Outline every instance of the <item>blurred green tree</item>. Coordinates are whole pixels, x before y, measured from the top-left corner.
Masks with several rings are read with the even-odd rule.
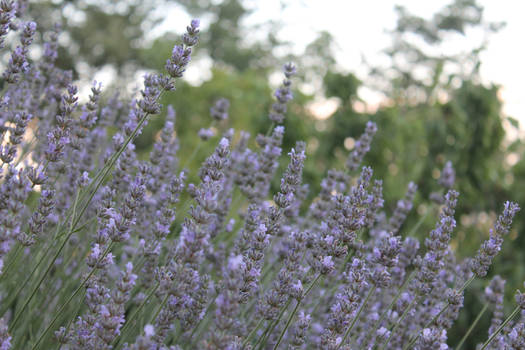
[[[118,76],[124,79],[131,77],[131,73],[141,66],[140,53],[146,41],[146,35],[158,23],[158,17],[154,14],[154,10],[163,0],[156,0],[144,2],[132,0],[120,1],[115,3],[104,1],[60,1],[38,0],[27,7],[28,15],[38,23],[40,33],[50,32],[57,24],[61,26],[62,32],[59,42],[59,54],[57,63],[61,68],[72,70],[77,78],[80,71],[84,78],[91,77],[104,66],[109,65],[115,69]]]

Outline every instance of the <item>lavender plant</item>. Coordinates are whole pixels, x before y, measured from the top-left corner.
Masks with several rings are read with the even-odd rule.
[[[37,26],[32,22],[13,24],[16,5],[11,1],[0,2],[0,47],[8,34],[20,42],[12,51],[3,73],[4,85],[0,98],[0,349],[152,349],[445,349],[464,344],[447,344],[447,334],[460,312],[473,279],[484,279],[508,232],[519,207],[509,201],[474,258],[459,261],[449,243],[456,227],[455,208],[461,196],[454,189],[455,171],[448,161],[439,183],[446,189],[437,223],[422,248],[404,222],[412,209],[417,187],[413,182],[390,214],[385,211],[382,180],[373,178],[373,168],[363,165],[378,127],[371,121],[340,169],[329,169],[318,193],[307,196],[308,184],[303,184],[302,171],[307,157],[306,144],[300,141],[288,152],[289,163],[281,178],[279,190],[272,196],[272,183],[279,167],[287,106],[293,98],[292,80],[297,68],[291,63],[284,65],[284,79],[268,112],[271,123],[266,135],[257,135],[253,147],[250,134],[213,126],[199,131],[200,142],[215,142],[217,148],[197,169],[185,169],[179,160],[175,121],[175,106],[167,106],[164,126],[148,158],[139,157],[133,143],[149,120],[164,112],[159,97],[174,90],[177,79],[182,78],[199,39],[199,20],[193,20],[165,64],[166,74],[147,74],[140,94],[128,98],[115,95],[102,103],[103,88],[96,82],[84,104],[70,73],[55,67],[58,27],[49,40],[39,61],[30,61],[28,56]],[[483,312],[493,310],[487,341],[479,349],[524,349],[525,296],[518,291],[515,310],[505,318],[503,306],[504,279],[495,276],[486,288]],[[228,123],[230,101],[220,98],[209,110],[214,122]]]

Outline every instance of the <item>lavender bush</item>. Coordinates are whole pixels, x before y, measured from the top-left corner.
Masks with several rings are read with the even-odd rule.
[[[382,180],[373,178],[373,169],[362,164],[378,127],[370,121],[343,168],[329,170],[312,202],[307,202],[308,186],[301,181],[307,146],[299,141],[286,155],[288,162],[276,193],[270,193],[282,154],[283,124],[292,94],[292,81],[297,68],[291,63],[284,65],[284,82],[275,92],[266,135],[256,135],[254,148],[249,133],[214,127],[228,122],[230,101],[220,98],[210,109],[210,127],[199,132],[202,142],[216,142],[215,151],[196,169],[187,169],[178,159],[179,144],[175,134],[175,106],[167,106],[165,125],[148,159],[139,159],[133,142],[149,121],[164,112],[159,100],[164,93],[174,93],[177,79],[182,78],[199,39],[199,20],[193,20],[167,60],[164,74],[146,74],[141,92],[129,101],[116,95],[101,103],[102,87],[95,82],[85,103],[80,101],[71,73],[55,67],[58,30],[51,35],[38,62],[27,58],[37,28],[35,22],[22,23],[15,15],[18,5],[5,0],[0,3],[0,44],[8,34],[18,41],[3,72],[4,85],[0,102],[1,138],[0,223],[0,349],[379,349],[458,349],[471,332],[476,332],[477,318],[460,344],[447,344],[447,331],[453,326],[463,305],[463,296],[475,278],[483,279],[509,231],[518,206],[508,202],[474,258],[458,261],[449,243],[456,227],[455,208],[461,198],[454,188],[455,171],[449,162],[439,182],[443,192],[431,195],[440,216],[422,246],[413,236],[418,227],[405,227],[404,221],[412,209],[417,187],[412,182],[390,216],[384,212]],[[496,275],[485,289],[486,304],[479,316],[489,310],[493,315],[486,341],[479,349],[525,349],[525,295],[517,291],[515,310],[506,317],[503,310],[504,279]]]

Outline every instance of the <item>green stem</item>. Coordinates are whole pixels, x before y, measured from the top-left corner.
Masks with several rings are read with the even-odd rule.
[[[74,317],[70,319],[66,327],[65,334],[68,334],[69,330],[71,326],[71,325],[76,317],[77,314],[79,314],[81,307],[82,309],[83,303],[78,303],[78,305],[77,309],[74,314]],[[57,347],[57,350],[61,350],[60,349],[62,345],[62,344],[59,343]],[[84,296],[85,298],[85,295]]]
[[[266,137],[270,136],[271,133],[275,126],[275,122],[272,121],[266,133]]]
[[[245,339],[242,344],[242,348],[244,349],[246,345],[247,345],[250,340],[250,339],[255,333],[262,325],[264,321],[264,319],[260,319],[256,326],[255,326]]]
[[[194,328],[192,332],[189,337],[190,341],[192,339],[195,334],[199,329],[199,334],[200,332],[199,327],[207,323],[203,321],[209,316],[209,311],[210,313],[211,309],[215,303],[216,300],[218,296],[218,294],[217,294],[206,308],[204,316],[202,318]],[[198,336],[197,339],[199,338]]]
[[[11,297],[9,302],[5,303],[3,302],[4,306],[0,312],[0,315],[4,315],[7,310],[11,305],[13,301],[17,299],[20,294],[25,288],[27,284],[32,278],[33,276],[47,256],[53,245],[50,241],[47,246],[45,251],[41,257],[40,256],[36,265],[32,270],[30,274],[26,278],[26,279],[22,285],[15,294]],[[55,234],[53,238],[53,242],[55,240],[59,232],[62,227],[63,223],[62,223],[57,226]],[[71,211],[66,218],[67,219],[63,222],[67,222],[71,216]],[[54,261],[50,264],[50,265],[54,264]]]
[[[440,311],[437,315],[436,315],[428,322],[425,325],[422,329],[428,328],[431,324],[435,322],[448,308],[450,304],[447,300],[447,302]],[[403,350],[407,350],[413,346],[419,337],[421,332],[418,332],[410,341],[408,345],[409,346],[404,347]],[[475,273],[471,278],[465,282],[463,286],[457,291],[462,292],[472,283],[472,282],[476,277]]]
[[[47,267],[45,271],[42,275],[38,281],[36,286],[34,287],[29,296],[24,302],[20,310],[14,319],[10,326],[11,330],[15,328],[15,326],[25,310],[28,305],[36,294],[42,283],[53,266],[56,260],[62,251],[67,241],[67,239],[62,242],[62,243],[58,250],[53,257],[51,263]]]
[[[95,181],[97,182],[94,190],[90,194],[87,200],[81,210],[77,218],[73,218],[74,220],[73,227],[77,227],[76,226],[87,209],[93,198],[109,173],[120,156],[124,151],[129,143],[133,140],[140,129],[147,119],[149,115],[147,112],[139,121],[136,127],[131,134],[120,148],[111,159],[104,167],[95,178],[102,177],[99,181],[94,180],[89,184],[85,193],[89,193],[89,189]]]
[[[141,303],[134,311],[126,321],[121,330],[120,335],[115,338],[113,342],[114,347],[116,348],[119,344],[120,340],[125,339],[125,333],[129,327],[138,315],[139,313],[146,304],[157,290],[159,288],[160,284],[161,283],[157,283],[154,287],[148,294]]]
[[[300,304],[300,301],[305,299],[308,295],[321,276],[321,274],[318,274],[314,280],[312,282],[305,292],[301,300],[298,300],[292,312],[289,317],[285,326],[281,333],[277,342],[275,346],[274,345],[274,350],[276,350],[280,344],[283,338],[283,337],[296,313]]]
[[[346,256],[346,257],[343,263],[339,269],[337,273],[342,274],[345,270],[346,266],[350,260],[350,259],[353,255],[353,252],[349,252]],[[329,292],[324,294],[325,297],[331,298],[335,292],[339,287],[336,283],[330,288]],[[319,298],[319,299],[313,308],[311,312],[311,314],[315,314],[320,305],[326,301],[322,298]]]
[[[269,338],[275,328],[279,323],[282,317],[290,304],[292,299],[290,298],[289,298],[286,304],[281,311],[278,317],[274,322],[269,324],[267,329],[264,335],[259,339],[258,343],[260,342],[259,350],[260,348],[260,350],[264,349]],[[262,340],[262,342],[259,341]]]
[[[94,218],[88,220],[79,227],[73,230],[72,233],[75,233],[80,231],[87,227],[88,225],[97,220],[97,218],[96,217],[92,217]]]
[[[69,238],[72,234],[75,227],[73,223],[74,216],[76,212],[76,207],[78,202],[79,196],[79,190],[76,191],[75,201],[73,205],[73,210],[72,212],[73,218],[71,221],[69,233],[67,237],[62,243],[59,249],[55,254],[51,262],[47,267],[44,274],[41,277],[36,286],[32,291],[30,295],[26,300],[23,305],[21,309],[10,326],[11,329],[13,329],[19,319],[34,296],[35,296],[43,281],[49,272],[60,254],[65,246],[65,245]]]
[[[415,273],[413,270],[411,273],[400,288],[399,288],[397,293],[389,305],[385,310],[380,317],[380,318],[375,324],[372,330],[372,331],[368,333],[373,336],[377,330],[380,326],[383,320],[384,320],[388,313],[399,299],[401,295],[406,289],[406,288],[411,280],[415,277]]]
[[[462,346],[481,318],[487,309],[488,308],[488,304],[485,304],[481,311],[478,314],[476,318],[455,348],[455,350],[459,350]]]
[[[166,304],[169,297],[169,296],[168,292],[164,298],[156,311],[153,316],[148,323],[150,323],[154,322],[160,313],[162,309],[165,305]]]
[[[9,263],[3,270],[0,276],[0,281],[4,281],[3,280],[5,277],[10,271],[10,270],[17,260],[18,260],[19,254],[22,251],[21,246],[18,242],[17,242],[15,250]]]
[[[108,161],[96,175],[86,188],[84,194],[88,193],[94,184],[98,183],[94,192],[96,193],[100,184],[104,179],[108,172],[113,166],[116,161],[127,147],[127,146],[135,137],[139,130],[145,122],[150,115],[150,113],[145,113],[141,118],[130,136],[125,139],[124,143],[117,152],[112,155]],[[161,97],[164,92],[162,89],[157,97],[157,100],[161,98]],[[102,176],[102,180],[98,181],[101,176]],[[83,197],[80,199],[83,200]]]
[[[12,304],[19,296],[26,287],[29,282],[36,271],[44,260],[51,248],[51,244],[49,244],[46,250],[41,258],[40,258],[35,266],[19,288],[16,293],[12,294],[12,295],[8,300],[7,302],[3,303],[3,307],[1,311],[0,310],[0,315],[5,315],[5,313],[9,308]]]
[[[185,166],[192,161],[199,151],[202,145],[202,141],[199,141],[197,145],[192,153],[186,160],[182,165],[180,168],[180,169],[184,169]]]
[[[359,317],[361,313],[364,309],[366,305],[376,288],[375,284],[369,291],[367,294],[365,299],[361,305],[349,328],[346,331],[341,342],[339,344],[337,348],[338,349],[340,349],[342,345],[343,345],[354,326],[359,318]]]
[[[520,311],[521,310],[520,306],[517,306],[513,311],[509,317],[503,322],[489,338],[483,345],[480,350],[484,350],[494,339],[503,329]]]
[[[284,336],[284,335],[289,327],[289,326],[299,307],[300,303],[300,301],[297,301],[295,306],[292,312],[288,318],[287,322],[285,326],[281,332],[277,342],[274,347],[273,350],[276,350],[280,344]]]
[[[185,161],[180,167],[181,170],[183,170],[188,163],[190,163],[198,153],[201,148],[203,144],[203,140],[199,139],[199,141],[197,145],[194,149],[192,153]],[[210,125],[210,127],[214,127],[216,123],[216,120],[213,120]]]
[[[32,146],[36,143],[37,137],[35,136],[37,130],[35,130],[35,134],[26,146],[23,147],[20,155],[16,161],[15,160],[14,166],[17,167],[25,158],[30,152]]]
[[[175,325],[176,329],[175,333],[172,337],[168,343],[168,346],[170,346],[177,343],[178,340],[182,333],[182,328],[179,323],[179,327],[176,326],[178,325]]]
[[[48,331],[50,330],[61,315],[64,310],[74,298],[92,276],[98,268],[98,264],[105,258],[110,251],[115,242],[111,242],[105,251],[102,256],[96,263],[87,276],[68,299],[63,303],[54,317],[45,329],[41,334],[37,341],[31,348],[31,350],[37,349],[39,345],[43,340]]]
[[[74,219],[76,215],[76,211],[79,197],[79,191],[76,191],[75,200],[74,199],[73,210],[72,216]],[[72,221],[71,219],[70,226],[69,230],[72,232],[74,231],[73,223],[73,219]]]
[[[259,345],[263,339],[265,339],[268,333],[273,325],[275,321],[274,322],[270,322],[263,333],[258,339],[254,346],[253,345],[252,349],[261,349],[259,346]]]
[[[428,215],[432,210],[432,207],[428,209],[424,215],[422,215],[418,221],[411,230],[408,234],[407,237],[413,237],[413,236],[417,230],[423,223]]]
[[[393,327],[390,331],[390,333],[388,337],[381,348],[381,350],[385,350],[390,340],[397,329],[399,325],[400,325],[404,318],[408,313],[414,305],[418,297],[414,297],[412,301],[404,311],[401,316],[396,322]]]

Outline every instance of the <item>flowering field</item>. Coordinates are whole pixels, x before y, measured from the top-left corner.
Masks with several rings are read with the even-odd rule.
[[[325,173],[318,193],[311,193],[303,178],[307,144],[297,139],[292,149],[282,148],[288,107],[292,98],[298,67],[291,63],[284,64],[282,84],[276,89],[268,115],[266,134],[256,135],[214,126],[227,124],[232,101],[220,97],[210,108],[209,127],[199,130],[197,147],[190,149],[179,143],[175,105],[161,106],[160,98],[173,93],[199,45],[200,22],[193,19],[167,59],[164,73],[146,74],[141,91],[131,99],[117,95],[102,100],[104,87],[95,82],[83,103],[71,73],[56,66],[58,29],[48,39],[38,60],[28,59],[37,24],[17,19],[15,4],[5,0],[0,3],[0,38],[13,37],[16,43],[5,65],[0,103],[1,162],[0,195],[0,349],[160,349],[460,349],[468,338],[479,331],[478,322],[485,315],[491,315],[490,327],[478,349],[525,349],[525,295],[517,290],[511,314],[503,311],[505,276],[484,279],[521,209],[515,202],[500,203],[500,213],[474,257],[461,259],[449,245],[457,227],[455,212],[462,195],[455,190],[456,175],[452,163],[447,161],[437,183],[441,191],[432,193],[435,226],[421,243],[415,236],[426,216],[422,215],[412,226],[404,221],[412,212],[417,185],[410,183],[390,214],[384,213],[383,182],[364,161],[379,127],[370,120],[341,165]],[[461,313],[465,294],[471,292],[475,280],[486,286],[483,292],[484,305],[458,343],[450,343],[447,336]],[[149,156],[141,158],[134,144],[148,123],[164,114],[166,120]],[[187,166],[204,151],[203,142],[215,142],[215,148],[196,169]],[[280,161],[287,163],[283,173],[278,173]],[[181,162],[178,149],[189,152]],[[278,189],[271,186],[275,178],[280,179]]]

